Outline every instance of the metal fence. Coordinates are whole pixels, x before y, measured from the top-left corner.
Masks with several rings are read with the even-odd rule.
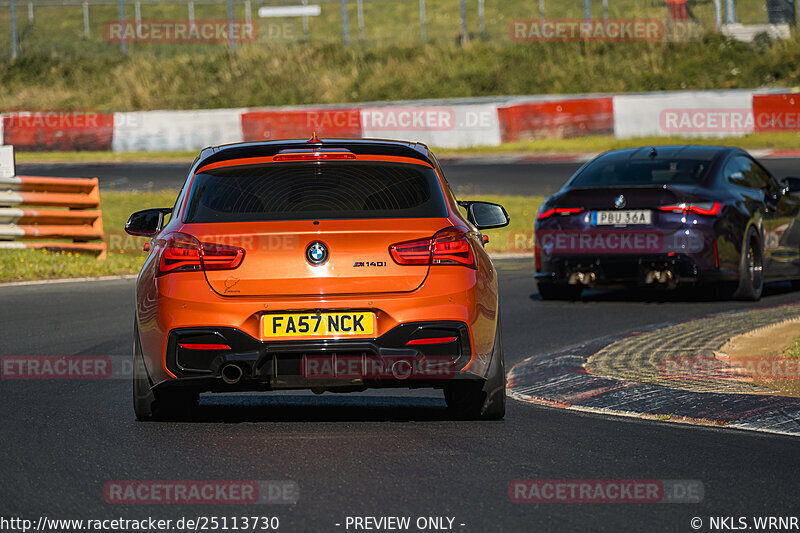
[[[398,44],[435,40],[465,41],[471,39],[511,41],[509,24],[518,19],[565,20],[647,19],[694,26],[700,33],[717,30],[722,23],[765,24],[778,18],[797,20],[793,0],[385,0],[4,0],[0,2],[0,44],[0,56],[16,57],[40,54],[55,56],[111,55],[141,52],[167,54],[178,51],[191,53],[256,46],[283,46],[294,43],[315,42],[351,45]],[[207,39],[172,41],[160,34],[159,38],[139,39],[140,30],[152,31],[160,24],[161,30],[177,32],[176,28],[182,24],[194,29],[205,22],[218,28],[228,26],[228,32],[217,32]],[[259,8],[301,6],[312,7],[318,14],[299,16],[259,17]]]

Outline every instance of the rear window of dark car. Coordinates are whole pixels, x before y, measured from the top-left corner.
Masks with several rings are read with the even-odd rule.
[[[193,223],[290,220],[396,218],[438,218],[447,216],[447,208],[435,170],[420,165],[387,163],[328,162],[304,163],[277,163],[221,168],[197,174],[194,178],[186,213],[186,222]]]
[[[600,158],[585,167],[570,185],[574,187],[594,187],[683,184],[700,184],[708,174],[712,163],[712,159],[682,158],[626,159],[614,158]]]

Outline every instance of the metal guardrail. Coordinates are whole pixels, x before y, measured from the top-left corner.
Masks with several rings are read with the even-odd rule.
[[[362,43],[415,42],[459,38],[462,43],[475,37],[509,41],[509,23],[516,18],[607,20],[615,18],[653,18],[690,27],[699,35],[704,31],[719,31],[723,24],[739,23],[750,24],[800,23],[800,10],[794,8],[796,0],[538,0],[528,4],[514,0],[0,0],[0,21],[5,21],[0,29],[0,56],[6,55],[4,42],[10,44],[10,58],[32,54],[80,55],[134,53],[138,50],[149,53],[169,53],[174,50],[194,54],[224,46],[235,52],[241,42],[251,46],[317,42],[350,44],[356,41]],[[226,42],[206,43],[193,47],[181,41],[178,47],[169,41],[159,42],[124,37],[114,40],[103,34],[107,23],[130,24],[137,28],[144,23],[171,19],[185,20],[192,24],[197,20],[229,21],[232,34],[237,22],[244,21],[258,30],[253,42],[231,38]],[[262,19],[258,15],[259,7],[300,6],[321,6],[321,16],[310,16]],[[58,19],[57,29],[53,25],[53,19]]]
[[[103,239],[102,213],[100,207],[98,178],[65,178],[16,176],[9,178],[0,178],[0,249],[14,249],[29,248],[92,253],[102,259],[106,257],[107,247]]]

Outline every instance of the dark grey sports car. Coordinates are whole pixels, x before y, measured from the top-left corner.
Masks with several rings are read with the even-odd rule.
[[[677,284],[711,282],[728,296],[752,300],[760,299],[765,280],[800,280],[800,178],[790,177],[779,181],[745,151],[733,147],[711,146],[653,146],[607,152],[587,163],[572,176],[560,191],[544,202],[536,219],[536,278],[541,298],[578,298],[583,288],[597,285],[640,284],[674,288]]]

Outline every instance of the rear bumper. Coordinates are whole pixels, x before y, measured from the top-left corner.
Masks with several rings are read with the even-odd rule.
[[[478,375],[463,370],[472,360],[471,341],[468,326],[460,321],[403,323],[376,339],[358,340],[317,340],[278,342],[266,342],[256,339],[237,329],[224,327],[180,328],[169,332],[166,351],[166,367],[177,377],[161,381],[156,388],[187,386],[206,391],[228,391],[305,389],[347,392],[382,387],[440,387],[454,379],[483,379]],[[214,341],[231,349],[186,349],[182,345],[197,345],[197,340]],[[424,345],[406,345],[411,339],[453,337],[451,342]],[[241,371],[241,377],[233,383],[222,378],[224,369],[233,365]]]
[[[561,284],[570,282],[571,277],[574,283],[576,273],[592,274],[592,284],[597,285],[629,284],[656,285],[660,284],[653,274],[657,272],[669,272],[670,284],[682,283],[686,284],[732,280],[737,280],[738,273],[721,269],[716,264],[713,257],[675,254],[646,254],[648,255],[553,256],[541,264],[541,270],[535,273],[536,281]]]
[[[364,352],[368,355],[380,355],[390,349],[405,348],[391,340],[394,330],[404,325],[418,323],[457,322],[467,329],[462,342],[468,343],[470,360],[462,366],[463,358],[458,361],[460,373],[466,370],[473,377],[482,378],[486,374],[495,337],[497,321],[497,284],[491,264],[488,269],[476,270],[449,267],[433,268],[422,287],[413,292],[338,296],[305,296],[290,298],[233,298],[220,296],[210,290],[203,274],[190,272],[154,278],[143,272],[137,283],[137,318],[144,362],[153,383],[189,379],[201,382],[213,374],[191,371],[190,365],[179,368],[174,349],[170,345],[172,332],[194,329],[238,332],[230,335],[231,357],[238,355],[246,363],[257,368],[260,378],[271,375],[269,379],[255,379],[261,389],[278,385],[267,369],[270,365],[261,358],[268,354],[289,353],[280,357],[291,359],[291,354],[298,351],[298,344],[266,339],[261,330],[261,318],[265,313],[361,310],[376,313],[376,333],[374,338],[358,340],[318,341],[302,348],[306,354],[322,354],[343,351],[348,354]],[[288,388],[311,388],[306,382],[301,386],[282,384]],[[206,370],[213,370],[213,364],[208,361]],[[466,346],[458,355],[467,353]],[[194,342],[213,342],[208,339]]]

